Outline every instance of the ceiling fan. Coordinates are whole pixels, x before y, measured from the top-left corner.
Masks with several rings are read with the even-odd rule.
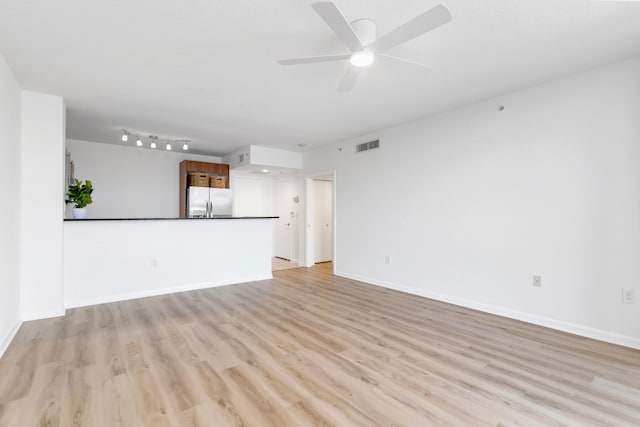
[[[452,17],[446,6],[440,4],[414,18],[387,34],[378,38],[376,34],[376,25],[373,20],[366,18],[358,19],[349,23],[335,4],[330,1],[321,1],[312,4],[312,7],[325,22],[346,45],[352,53],[343,54],[296,58],[280,60],[277,62],[282,65],[293,65],[335,61],[349,60],[351,64],[338,87],[339,92],[349,91],[354,87],[362,69],[372,64],[376,57],[380,57],[420,67],[426,70],[431,70],[429,66],[405,59],[382,53],[451,21]]]

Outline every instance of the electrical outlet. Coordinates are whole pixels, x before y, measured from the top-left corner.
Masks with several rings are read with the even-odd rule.
[[[385,257],[385,264],[389,265],[390,263],[390,256],[388,255],[386,256]]]
[[[536,287],[541,287],[541,276],[537,275],[534,275],[533,278],[533,286]]]
[[[634,304],[636,303],[636,299],[635,290],[633,289],[627,289],[623,288],[622,291],[622,301],[623,303]]]

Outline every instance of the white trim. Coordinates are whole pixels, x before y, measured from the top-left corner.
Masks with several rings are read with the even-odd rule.
[[[305,208],[304,231],[304,243],[305,241],[304,256],[303,263],[306,268],[313,266],[312,251],[312,243],[310,239],[311,215],[310,208],[311,204],[310,200],[311,184],[311,178],[307,176],[305,179]]]
[[[26,313],[22,312],[22,320],[25,321],[37,320],[49,318],[60,317],[65,315],[65,309],[63,308],[61,309],[55,309]]]
[[[0,343],[0,358],[2,357],[17,333],[19,329],[23,322],[22,321],[18,321],[11,329],[9,332]]]
[[[123,294],[113,295],[103,297],[68,301],[65,304],[66,308],[74,308],[115,302],[162,295],[195,290],[218,287],[236,284],[258,281],[269,280],[273,278],[271,271],[269,274],[240,278],[229,280],[211,281],[167,288],[135,292]]]
[[[359,281],[369,284],[403,292],[480,311],[526,322],[581,336],[636,349],[640,349],[640,338],[632,337],[573,323],[513,310],[472,300],[423,290],[393,283],[336,271],[335,275],[341,277]]]

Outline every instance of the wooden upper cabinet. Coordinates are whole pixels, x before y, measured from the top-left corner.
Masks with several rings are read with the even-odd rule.
[[[225,175],[229,175],[229,164],[223,164],[203,162],[197,161],[186,160],[180,163],[181,172],[184,168],[185,173],[203,173]]]
[[[226,188],[229,188],[229,164],[223,164],[195,161],[189,160],[185,160],[180,163],[179,174],[179,213],[180,213],[179,217],[183,218],[187,218],[187,189],[189,185],[188,175],[192,173],[204,173],[213,176],[224,176],[226,181]]]

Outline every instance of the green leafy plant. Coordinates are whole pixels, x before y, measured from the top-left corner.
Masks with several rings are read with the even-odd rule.
[[[92,203],[93,202],[91,196],[93,189],[91,181],[87,179],[84,184],[81,180],[75,179],[75,183],[70,185],[68,189],[66,203],[74,203],[74,208],[83,208]]]

